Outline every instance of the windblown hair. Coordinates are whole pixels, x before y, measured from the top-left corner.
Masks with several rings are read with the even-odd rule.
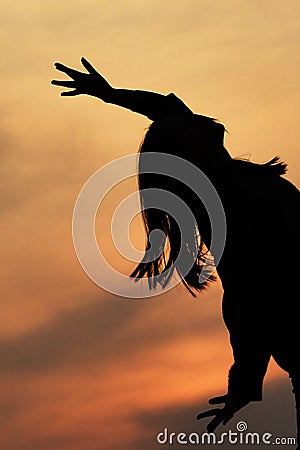
[[[168,284],[174,272],[177,272],[188,291],[195,297],[195,292],[204,290],[209,283],[217,279],[213,274],[214,265],[213,258],[209,251],[211,235],[210,219],[204,205],[193,190],[180,181],[168,176],[154,173],[144,173],[141,169],[141,157],[139,163],[139,172],[138,181],[143,222],[146,234],[145,254],[143,259],[137,266],[130,276],[137,281],[146,276],[150,289],[156,287],[157,280],[164,288]],[[161,189],[173,193],[183,201],[191,211],[196,219],[194,227],[187,242],[183,242],[179,226],[176,221],[169,213],[159,209],[147,207],[147,192],[149,188]],[[148,152],[160,152],[183,157],[196,165],[205,172],[201,159],[201,142],[197,160],[184,156],[184,142],[175,135],[173,136],[158,124],[153,122],[147,132],[139,150],[140,154]],[[239,159],[229,159],[224,168],[231,166],[231,170],[240,174],[242,172],[254,175],[261,174],[264,178],[282,176],[286,171],[286,165],[276,157],[268,162],[263,164],[258,164]],[[186,275],[176,261],[180,251],[185,252],[187,257],[194,260],[191,268]],[[150,235],[155,230],[162,231],[159,238],[153,239]],[[221,151],[228,152],[225,148],[221,146]],[[214,119],[210,119],[213,123]]]

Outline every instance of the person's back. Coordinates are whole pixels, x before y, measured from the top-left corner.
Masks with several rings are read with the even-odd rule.
[[[224,207],[228,225],[225,249],[217,269],[223,285],[224,291],[222,308],[224,321],[229,331],[235,362],[231,370],[229,385],[240,398],[247,397],[253,400],[260,400],[262,384],[270,356],[274,357],[277,363],[292,376],[299,373],[298,350],[298,337],[299,317],[297,305],[299,297],[295,295],[299,288],[297,274],[299,267],[299,232],[300,226],[299,203],[300,197],[298,189],[287,180],[276,174],[276,170],[247,162],[235,160],[228,169],[217,176],[215,182]]]
[[[227,226],[227,230],[225,250],[217,269],[225,289],[229,289],[240,284],[254,292],[261,289],[280,291],[296,281],[292,275],[299,263],[299,234],[300,224],[299,203],[300,197],[298,189],[291,183],[276,173],[272,166],[266,167],[260,165],[238,160],[233,160],[212,180],[221,198],[225,211]]]

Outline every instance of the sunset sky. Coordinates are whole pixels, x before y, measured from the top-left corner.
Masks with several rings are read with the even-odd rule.
[[[84,56],[116,87],[149,90],[164,93],[175,92],[194,112],[218,118],[228,130],[225,144],[232,156],[244,156],[256,162],[265,162],[277,154],[289,164],[287,178],[299,187],[300,183],[300,112],[300,4],[298,0],[214,0],[132,1],[79,0],[14,2],[1,0],[1,166],[1,217],[2,241],[0,359],[0,450],[151,450],[158,447],[155,436],[166,427],[175,432],[204,431],[207,422],[197,423],[196,413],[207,408],[207,398],[225,393],[232,357],[227,333],[221,317],[222,288],[219,282],[195,300],[179,286],[165,294],[148,299],[133,300],[114,296],[95,285],[80,267],[72,242],[72,215],[76,199],[84,183],[97,169],[119,157],[136,152],[150,121],[144,117],[89,97],[63,98],[59,96],[61,89],[50,85],[50,79],[65,78],[52,67],[57,60],[80,70],[80,58]],[[252,431],[270,432],[275,436],[295,436],[293,397],[288,376],[271,361],[265,382],[263,403],[254,403],[238,414],[226,427],[234,429],[237,420],[245,420]],[[135,190],[135,179],[111,193],[97,219],[99,244],[107,255],[113,250],[109,241],[109,217],[121,191],[126,195]],[[114,252],[115,266],[126,275],[134,267]],[[135,242],[144,243],[140,223],[135,221]],[[163,446],[178,450],[182,445]]]

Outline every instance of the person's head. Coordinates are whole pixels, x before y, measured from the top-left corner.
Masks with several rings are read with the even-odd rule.
[[[195,193],[183,183],[168,176],[144,172],[142,165],[142,158],[139,160],[139,186],[143,220],[146,233],[146,250],[148,254],[132,273],[131,277],[140,278],[147,275],[151,287],[151,279],[159,275],[161,284],[166,285],[170,278],[163,276],[167,269],[172,268],[177,270],[184,284],[192,294],[192,289],[199,290],[206,288],[207,282],[199,283],[199,279],[203,269],[204,263],[208,264],[207,258],[208,254],[201,236],[203,226],[207,227],[209,219],[205,210],[199,199],[195,198]],[[140,147],[140,155],[150,152],[163,153],[184,158],[205,172],[206,168],[231,158],[223,145],[225,127],[212,118],[191,114],[169,116],[151,124]],[[152,188],[166,190],[181,198],[198,219],[188,242],[181,242],[181,234],[179,226],[171,215],[160,209],[151,208],[147,207],[147,200],[144,190]],[[195,262],[188,274],[181,274],[179,266],[175,267],[180,248],[182,245],[186,248],[186,252],[193,256]],[[152,231],[157,229],[162,231],[167,239],[150,243],[149,237]],[[211,276],[208,281],[212,281],[216,278]],[[202,210],[202,219],[199,213]]]
[[[140,153],[153,152],[161,152],[181,157],[187,159],[201,169],[207,165],[218,163],[230,157],[223,144],[225,130],[224,125],[209,117],[191,114],[181,114],[179,115],[171,115],[151,124],[147,132],[140,148]]]

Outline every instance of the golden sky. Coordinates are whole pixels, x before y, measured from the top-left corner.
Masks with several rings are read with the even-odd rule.
[[[60,89],[50,85],[50,80],[58,77],[53,67],[55,60],[80,69],[80,56],[88,58],[114,86],[177,94],[195,112],[218,118],[227,128],[226,145],[232,156],[250,155],[252,161],[263,162],[278,154],[289,166],[287,177],[299,187],[299,143],[300,3],[296,0],[255,0],[248,2],[240,0],[110,1],[79,0],[14,2],[2,0],[1,5],[1,166],[1,219],[2,239],[0,358],[1,450],[77,450],[154,449],[156,434],[166,426],[175,431],[204,430],[205,424],[193,422],[196,413],[206,407],[206,399],[225,392],[228,370],[232,361],[228,337],[220,313],[222,290],[219,283],[195,300],[179,287],[161,296],[146,300],[131,300],[115,297],[99,288],[87,277],[78,263],[72,243],[71,222],[76,197],[86,180],[99,168],[118,157],[136,152],[149,122],[146,118],[88,97],[60,98]],[[239,413],[236,420],[247,420],[253,430],[269,431],[275,435],[291,436],[295,433],[292,398],[288,377],[272,363],[265,382],[265,401]],[[115,264],[129,274],[128,267],[121,258]],[[124,192],[134,188],[132,183]]]

